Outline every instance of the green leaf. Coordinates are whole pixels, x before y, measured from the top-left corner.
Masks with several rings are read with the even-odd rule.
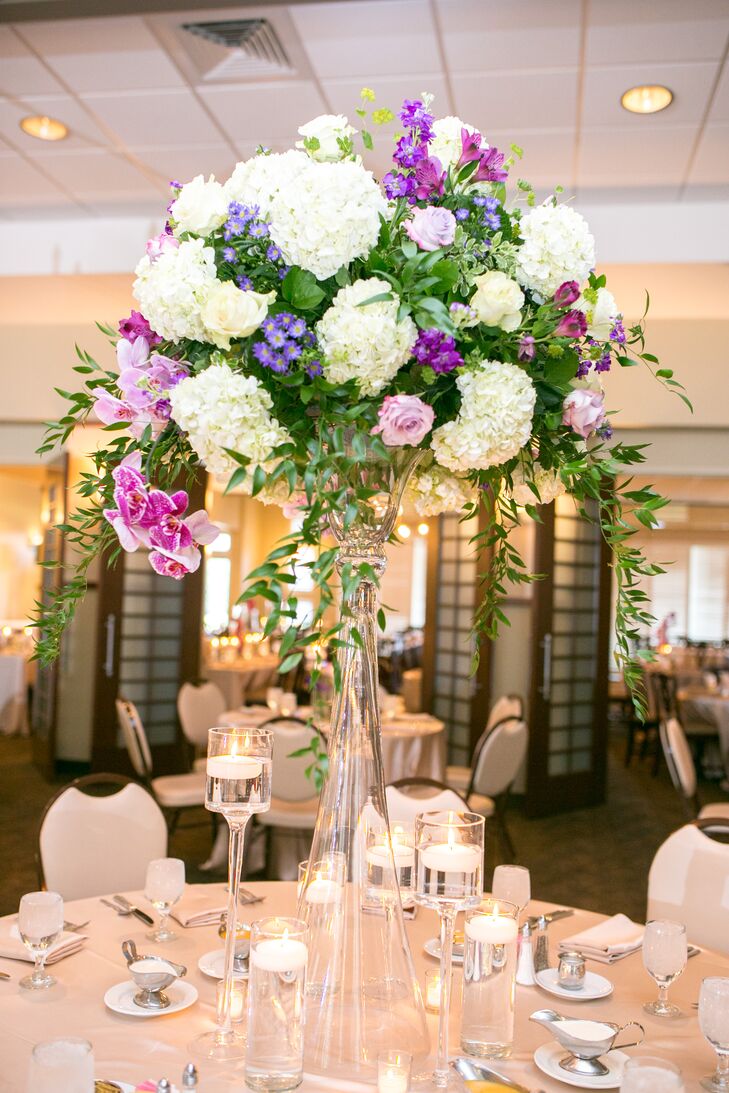
[[[251,495],[254,497],[262,490],[266,483],[267,477],[265,470],[259,465],[257,465],[254,470],[253,477],[252,491]]]
[[[281,294],[293,307],[303,311],[311,310],[317,307],[325,297],[326,293],[321,287],[312,273],[294,266],[289,271],[282,283]]]

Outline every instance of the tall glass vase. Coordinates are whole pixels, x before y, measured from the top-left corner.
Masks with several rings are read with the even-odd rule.
[[[429,1047],[424,1007],[406,936],[386,806],[378,693],[377,648],[377,585],[372,579],[363,579],[347,599],[351,614],[344,614],[343,646],[339,651],[342,686],[334,698],[329,739],[329,773],[322,792],[306,878],[300,887],[298,915],[309,928],[308,994],[305,1037],[305,1069],[309,1072],[376,1083],[378,1054],[393,1048],[424,1059]],[[398,449],[387,463],[368,458],[356,468],[358,482],[373,493],[369,501],[357,501],[357,516],[346,528],[344,519],[331,519],[332,530],[339,544],[338,568],[344,579],[363,562],[380,578],[385,569],[384,545],[393,531],[405,483],[423,454],[415,449]]]

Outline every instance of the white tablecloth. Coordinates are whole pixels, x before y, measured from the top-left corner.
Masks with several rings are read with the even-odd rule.
[[[693,688],[686,688],[678,694],[680,712],[684,721],[704,723],[708,726],[713,726],[717,730],[723,760],[729,777],[729,696],[713,693],[705,689]]]
[[[197,970],[198,956],[220,945],[215,926],[181,930],[179,939],[162,947],[167,956],[188,966],[188,979],[199,991],[199,1001],[188,1010],[147,1020],[120,1016],[106,1009],[102,998],[107,989],[127,978],[120,946],[123,939],[133,937],[143,953],[152,947],[143,937],[148,927],[134,919],[122,919],[95,898],[67,904],[65,914],[73,922],[90,921],[85,949],[52,967],[59,985],[40,995],[19,990],[18,981],[29,966],[0,958],[0,970],[11,973],[11,982],[0,982],[0,1091],[23,1093],[31,1045],[42,1039],[72,1035],[87,1037],[94,1046],[97,1076],[136,1083],[165,1076],[179,1082],[184,1064],[191,1058],[187,1046],[194,1037],[213,1026],[215,982]],[[627,1053],[656,1055],[672,1060],[682,1067],[687,1093],[699,1093],[699,1079],[713,1070],[714,1053],[702,1037],[692,1002],[697,1001],[701,979],[708,975],[729,975],[729,958],[705,951],[689,961],[685,972],[671,988],[670,995],[686,1016],[669,1020],[648,1016],[641,1005],[656,995],[656,987],[644,970],[640,951],[609,967],[588,962],[588,968],[610,979],[616,987],[612,996],[599,1002],[581,1003],[556,1000],[537,987],[517,987],[514,1057],[498,1065],[503,1072],[532,1089],[542,1089],[547,1093],[566,1093],[568,1086],[540,1074],[533,1061],[533,1050],[550,1039],[547,1030],[527,1020],[533,1011],[549,1006],[568,1016],[619,1022],[638,1020],[647,1031],[644,1045]],[[296,886],[292,883],[263,882],[247,885],[265,896],[265,901],[248,909],[249,918],[295,913]],[[437,917],[432,911],[420,907],[415,921],[406,923],[418,978],[422,985],[426,967],[436,967],[435,961],[423,954],[423,943],[437,933]],[[239,1093],[243,1088],[242,1063],[223,1065],[203,1061],[199,1064],[202,1093]],[[554,923],[548,930],[553,961],[558,940],[599,922],[603,916],[578,910],[572,917]],[[319,1093],[324,1090],[354,1091],[373,1087],[306,1076],[300,1093]],[[458,1052],[460,972],[456,971],[450,1045],[452,1053]],[[221,905],[222,885],[210,885],[210,905]],[[431,1044],[434,1049],[438,1018],[428,1016]],[[529,908],[532,913],[552,906],[534,902]],[[0,926],[8,929],[7,918]]]
[[[279,685],[280,680],[273,677],[280,662],[278,657],[271,655],[255,656],[249,660],[240,659],[230,663],[209,663],[206,667],[207,677],[220,688],[228,705],[233,708],[246,699],[246,693],[254,688]]]
[[[0,655],[0,734],[8,735],[21,732],[25,726],[26,694],[26,659],[21,655],[4,653]]]

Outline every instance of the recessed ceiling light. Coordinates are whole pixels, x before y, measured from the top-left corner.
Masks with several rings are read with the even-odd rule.
[[[628,111],[640,114],[650,114],[658,112],[668,107],[673,99],[673,94],[667,87],[660,85],[640,85],[627,90],[621,97],[621,104]]]
[[[34,115],[25,117],[20,122],[20,127],[27,134],[35,138],[47,141],[57,141],[68,137],[68,127],[59,120],[46,116]]]

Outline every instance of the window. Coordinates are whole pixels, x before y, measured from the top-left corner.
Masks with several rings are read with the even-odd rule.
[[[229,619],[230,593],[232,564],[230,555],[232,544],[231,534],[222,531],[216,540],[206,548],[206,555],[204,579],[204,629],[207,634],[215,634],[227,628]]]
[[[691,545],[689,555],[688,638],[695,641],[722,641],[727,634],[727,599],[729,560],[729,548],[723,546]]]

